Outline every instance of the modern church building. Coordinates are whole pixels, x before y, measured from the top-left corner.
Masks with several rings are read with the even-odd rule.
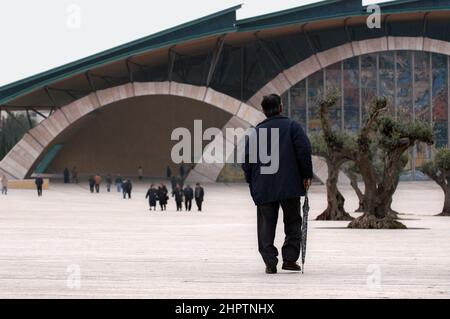
[[[329,0],[293,9],[242,20],[235,19],[238,6],[123,45],[0,88],[0,109],[12,116],[17,111],[35,112],[45,118],[39,125],[30,129],[0,163],[0,172],[16,179],[28,178],[34,173],[61,173],[64,168],[76,166],[81,174],[103,173],[137,176],[137,167],[142,166],[146,176],[158,177],[165,176],[167,166],[177,169],[171,160],[171,149],[176,142],[171,140],[171,132],[178,127],[193,129],[195,119],[203,119],[203,128],[246,128],[256,125],[265,118],[259,108],[263,95],[274,93],[282,94],[286,113],[302,124],[309,133],[319,130],[320,124],[316,100],[330,90],[339,90],[341,99],[332,113],[334,126],[338,130],[357,131],[366,117],[368,104],[376,96],[387,96],[391,114],[404,119],[425,121],[434,125],[436,144],[433,148],[421,145],[412,151],[406,174],[415,177],[421,164],[432,156],[434,148],[449,145],[450,0],[401,0],[381,4],[380,27],[366,24],[370,13],[360,0]],[[188,179],[201,182],[232,179],[236,174],[231,165],[199,163],[190,168]],[[205,140],[204,147],[213,147]],[[224,144],[232,142],[225,137]]]

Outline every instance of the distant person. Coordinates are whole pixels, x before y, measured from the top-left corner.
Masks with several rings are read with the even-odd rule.
[[[106,177],[105,181],[106,181],[107,192],[109,192],[107,193],[111,192],[112,178],[110,174],[109,173]]]
[[[182,162],[181,165],[179,169],[181,179],[183,180],[185,175],[185,170],[184,165]]]
[[[72,182],[76,184],[80,183],[79,182],[78,173],[77,167],[75,165],[72,169],[71,173],[72,177]]]
[[[70,182],[70,173],[68,168],[66,167],[63,172],[64,179],[64,183],[67,184],[71,183]]]
[[[187,211],[191,211],[192,207],[192,201],[194,197],[194,192],[191,186],[189,185],[187,185],[183,192],[184,194],[185,206],[185,210]]]
[[[131,180],[127,179],[122,185],[123,195],[123,197],[125,200],[128,195],[128,199],[131,199],[132,188],[133,188]]]
[[[102,182],[102,177],[98,174],[94,177],[95,181],[95,187],[96,193],[99,193],[100,191],[100,186]]]
[[[266,136],[272,129],[276,129],[279,135],[277,142],[279,167],[275,172],[263,174],[262,168],[266,166],[257,155],[256,163],[250,162],[249,145],[246,145],[246,152],[245,161],[242,166],[246,180],[250,187],[250,192],[257,209],[257,223],[259,251],[266,265],[266,274],[277,274],[278,251],[274,244],[280,205],[283,211],[283,216],[285,239],[282,251],[283,262],[282,269],[292,271],[301,271],[301,267],[297,262],[300,256],[301,236],[301,227],[302,223],[300,198],[305,195],[311,184],[313,173],[310,141],[300,124],[282,115],[283,107],[280,96],[273,94],[264,97],[261,106],[267,119],[257,125],[255,135],[260,138],[260,132],[264,131]],[[271,139],[268,137],[268,149],[271,149]]]
[[[161,211],[165,211],[168,200],[168,191],[165,185],[163,184],[162,183],[158,189],[158,199],[160,204],[161,210]]]
[[[4,173],[1,178],[2,194],[3,195],[7,195],[8,189],[8,179],[6,175]]]
[[[118,193],[122,192],[122,188],[123,180],[120,174],[117,174],[116,178],[115,179],[115,185]]]
[[[169,165],[168,167],[167,165],[166,173],[167,179],[170,180],[172,176],[172,172]]]
[[[88,182],[91,194],[92,193],[94,193],[95,186],[96,182],[95,181],[95,177],[92,175],[91,175],[88,180]]]
[[[176,198],[175,199],[177,211],[182,211],[183,193],[183,191],[180,185],[178,183],[175,187],[175,188],[172,193],[172,197]]]
[[[144,172],[142,166],[139,166],[138,169],[138,178],[140,181],[144,178],[143,177]]]
[[[171,187],[172,193],[175,189],[177,184],[177,178],[174,176],[172,176],[171,179]]]
[[[150,209],[151,211],[152,209],[156,211],[156,206],[158,198],[157,190],[154,185],[153,183],[148,190],[146,196],[146,200],[148,197]]]
[[[195,200],[198,210],[198,211],[202,211],[202,204],[204,200],[204,190],[200,183],[196,183],[196,185],[194,193]]]
[[[42,177],[41,176],[37,176],[35,180],[35,184],[37,189],[38,197],[41,197],[43,193],[43,187],[44,181]]]

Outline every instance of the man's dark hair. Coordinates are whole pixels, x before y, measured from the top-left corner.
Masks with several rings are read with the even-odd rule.
[[[270,94],[272,95],[264,96],[263,100],[261,104],[264,114],[268,117],[272,117],[277,115],[280,114],[281,110],[281,98],[279,95],[275,94]]]

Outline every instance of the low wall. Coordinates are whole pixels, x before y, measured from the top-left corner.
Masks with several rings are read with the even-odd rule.
[[[35,181],[34,179],[27,179],[25,180],[9,180],[8,183],[8,188],[11,189],[34,189],[36,188]],[[49,187],[49,183],[50,185],[49,179],[44,179],[43,189],[47,190]]]

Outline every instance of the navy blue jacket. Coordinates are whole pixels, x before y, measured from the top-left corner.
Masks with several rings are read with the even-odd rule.
[[[311,153],[311,144],[300,124],[284,116],[279,115],[267,119],[261,123],[256,128],[256,132],[259,142],[260,128],[266,128],[268,132],[269,150],[270,155],[270,129],[275,128],[279,128],[279,168],[276,173],[268,175],[261,174],[261,166],[268,166],[271,164],[262,164],[258,154],[258,159],[257,163],[250,163],[248,154],[249,149],[247,140],[245,162],[242,166],[246,179],[249,184],[252,197],[256,205],[269,203],[304,196],[306,192],[303,184],[303,180],[313,178],[313,173]]]

